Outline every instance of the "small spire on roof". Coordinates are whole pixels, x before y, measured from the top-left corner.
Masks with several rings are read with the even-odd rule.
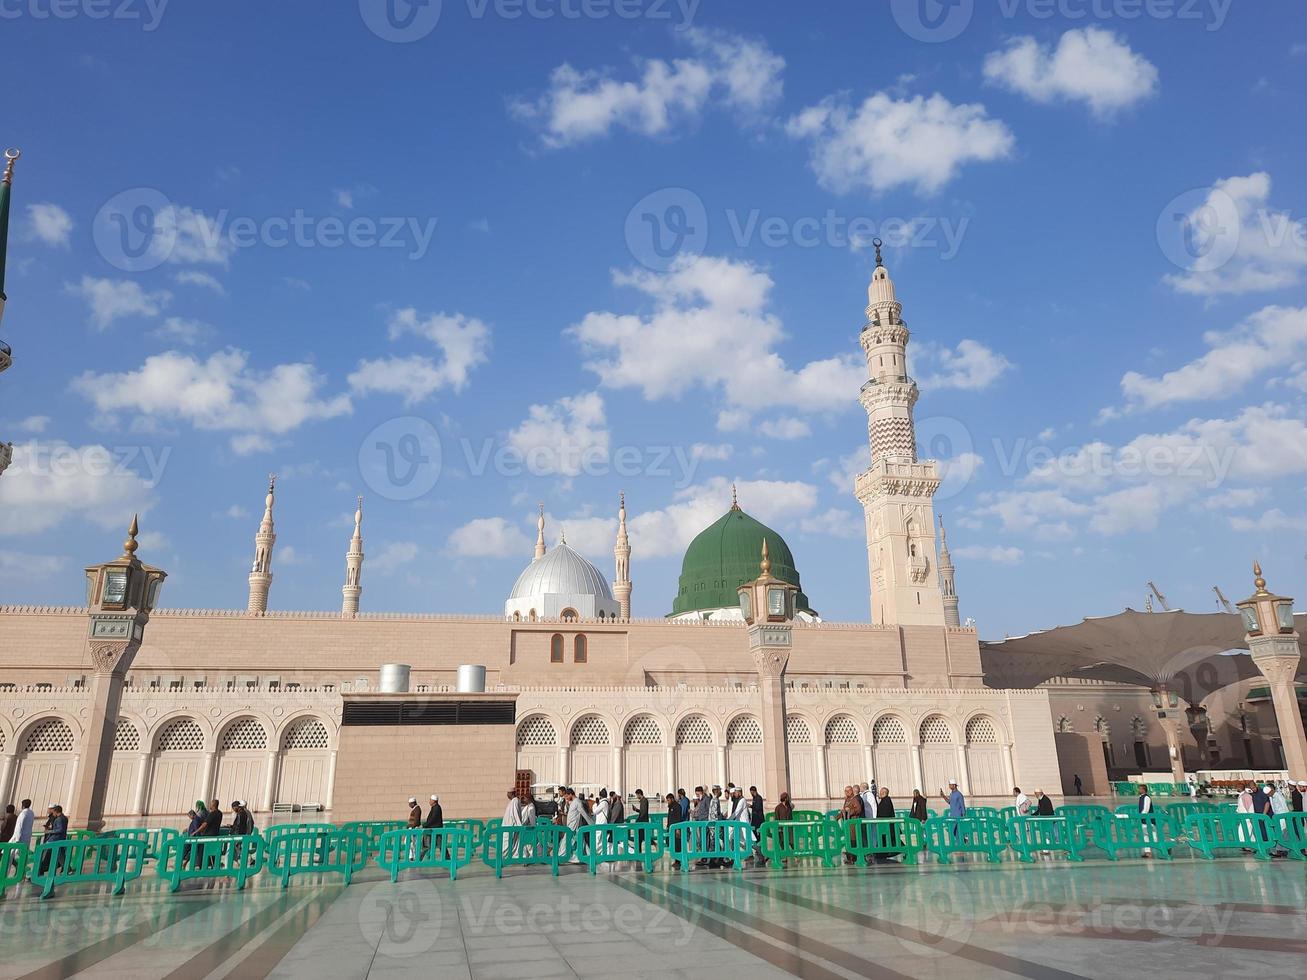
[[[1254,561],[1253,568],[1255,579],[1254,583],[1257,591],[1256,595],[1269,595],[1266,587],[1267,583],[1263,576],[1261,567],[1258,561]]]
[[[132,558],[139,547],[139,545],[136,539],[139,532],[138,514],[134,514],[134,516],[128,531],[128,537],[124,544],[124,557]]]
[[[875,263],[877,267],[883,266],[882,250],[883,242],[879,237],[872,240],[875,251]]]
[[[565,528],[560,528],[560,546],[566,546],[565,532]]]
[[[733,482],[731,486],[732,500],[730,510],[735,511],[741,510],[738,503],[736,484]]]
[[[3,175],[0,179],[4,184],[12,184],[14,169],[14,165],[17,159],[21,157],[21,150],[17,148],[10,148],[5,150],[4,155],[6,162],[5,169]]]
[[[769,556],[768,545],[765,536],[762,540],[762,545],[761,554],[762,556],[760,565],[761,571],[764,576],[770,575],[771,564]]]

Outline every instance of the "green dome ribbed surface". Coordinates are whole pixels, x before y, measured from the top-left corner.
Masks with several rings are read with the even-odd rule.
[[[734,506],[730,511],[696,536],[687,549],[684,557],[678,592],[670,615],[675,616],[690,612],[739,606],[738,587],[759,577],[762,543],[766,539],[771,563],[771,573],[774,577],[800,588],[796,601],[796,608],[811,612],[807,598],[801,590],[800,578],[791,552],[783,537]]]

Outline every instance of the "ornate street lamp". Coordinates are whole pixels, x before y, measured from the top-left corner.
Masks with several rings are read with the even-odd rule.
[[[1307,739],[1297,698],[1296,677],[1302,659],[1293,618],[1293,599],[1269,592],[1259,564],[1254,562],[1255,592],[1252,596],[1236,604],[1243,619],[1247,643],[1255,664],[1268,680],[1281,740],[1290,777],[1294,779],[1307,779]]]
[[[96,832],[103,827],[103,809],[114,740],[126,675],[142,642],[145,629],[167,573],[137,559],[139,525],[134,516],[120,558],[86,568],[89,654],[94,668],[86,742],[72,803],[75,818]]]

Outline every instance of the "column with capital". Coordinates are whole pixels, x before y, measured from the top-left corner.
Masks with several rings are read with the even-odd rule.
[[[86,568],[88,595],[88,649],[93,668],[85,742],[76,770],[70,816],[87,830],[98,831],[104,827],[103,812],[114,742],[126,675],[142,642],[145,629],[166,573],[143,563],[137,558],[139,523],[134,516],[122,556],[111,562]]]
[[[761,542],[760,576],[755,581],[743,583],[738,590],[742,613],[747,626],[748,645],[759,677],[760,710],[763,742],[765,798],[774,805],[782,790],[790,790],[790,773],[786,727],[785,672],[790,654],[797,587],[772,576],[766,539]]]
[[[1243,617],[1247,643],[1254,663],[1268,680],[1287,769],[1291,778],[1298,780],[1307,778],[1307,740],[1297,694],[1296,678],[1301,660],[1299,641],[1293,618],[1292,598],[1275,595],[1268,591],[1259,564],[1254,563],[1256,593],[1237,605]]]

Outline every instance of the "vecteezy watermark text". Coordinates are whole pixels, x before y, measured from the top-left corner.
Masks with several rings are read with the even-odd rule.
[[[131,476],[141,480],[148,489],[158,487],[174,447],[128,446],[96,446],[74,447],[66,443],[49,443],[35,440],[15,445],[14,461],[6,472],[7,478],[25,475],[41,478],[65,479],[81,476],[100,478]]]
[[[992,9],[1004,20],[1013,20],[1021,16],[1040,21],[1059,19],[1075,24],[1091,21],[1133,21],[1142,19],[1197,22],[1210,32],[1223,28],[1234,0],[998,0]],[[890,0],[890,10],[895,22],[904,33],[916,40],[931,43],[947,42],[959,36],[970,24],[976,11],[976,0]]]
[[[473,21],[492,18],[509,21],[525,20],[645,20],[671,24],[674,30],[685,30],[692,25],[701,0],[465,0],[466,13]],[[395,43],[414,43],[430,35],[440,23],[443,6],[442,0],[358,0],[360,16],[370,31],[383,40]]]
[[[28,19],[37,21],[78,19],[132,21],[140,22],[142,32],[152,32],[158,28],[170,0],[0,0],[0,20]]]

